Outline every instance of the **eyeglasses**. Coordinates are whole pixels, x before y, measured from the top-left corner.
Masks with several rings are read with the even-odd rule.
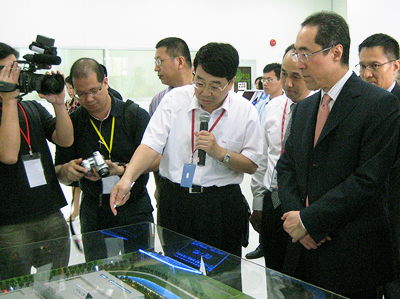
[[[226,85],[222,88],[220,86],[214,85],[208,85],[203,82],[195,81],[192,82],[192,83],[196,89],[203,90],[207,87],[211,92],[220,92],[224,91],[227,86],[228,86],[231,81],[228,81]]]
[[[167,59],[174,59],[177,57],[170,57],[168,58],[163,59],[157,58],[155,60],[155,65],[160,66],[164,60],[165,61]]]
[[[75,95],[78,99],[85,99],[87,95],[91,95],[89,96],[94,97],[98,95],[98,94],[102,89],[103,83],[102,83],[100,88],[94,88],[89,92],[76,92]]]
[[[292,52],[291,57],[294,62],[302,61],[300,62],[307,62],[309,59],[309,57],[315,54],[329,50],[337,45],[333,45],[331,46],[318,51],[307,54],[305,53],[293,53]]]
[[[265,79],[267,78],[263,78],[262,77],[261,82],[265,83],[263,82],[268,83],[270,83],[278,80],[269,78]]]
[[[361,63],[360,63],[355,66],[358,72],[359,70],[360,74],[362,72],[366,72],[364,71],[368,68],[371,72],[376,72],[378,71],[380,67],[384,65],[392,62],[396,60],[391,60],[382,64],[380,64],[374,63],[369,65],[365,65]]]

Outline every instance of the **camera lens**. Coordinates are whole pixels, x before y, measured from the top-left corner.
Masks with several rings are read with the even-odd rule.
[[[106,177],[108,176],[110,172],[109,173],[109,169],[106,165],[106,167],[104,167],[100,169],[96,169],[100,177]]]
[[[41,81],[40,84],[40,88],[37,89],[38,92],[46,95],[47,94],[59,94],[63,91],[64,87],[64,79],[62,75],[60,74],[53,74],[51,75],[44,75],[41,79],[37,79]]]

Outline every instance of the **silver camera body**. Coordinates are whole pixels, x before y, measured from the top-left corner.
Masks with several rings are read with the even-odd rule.
[[[98,173],[101,178],[106,177],[110,174],[108,166],[105,162],[104,158],[100,153],[99,151],[95,151],[94,153],[93,151],[92,157],[85,159],[81,162],[81,166],[83,166],[87,171],[87,176],[92,176],[93,174],[92,168],[95,168],[96,172]]]

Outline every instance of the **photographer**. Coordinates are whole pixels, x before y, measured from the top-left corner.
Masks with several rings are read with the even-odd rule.
[[[63,146],[70,146],[73,142],[73,127],[64,105],[65,93],[40,95],[53,105],[56,115],[54,119],[45,108],[35,101],[23,101],[19,103],[19,90],[11,92],[0,92],[0,113],[1,117],[0,132],[0,280],[18,276],[30,274],[31,266],[38,267],[51,263],[53,268],[57,268],[68,265],[69,257],[69,238],[68,227],[60,209],[67,204],[57,179],[50,151],[48,147],[47,140]],[[18,84],[21,70],[16,61],[19,55],[18,51],[4,43],[0,43],[0,66],[4,66],[0,73],[0,83]],[[50,244],[41,242],[50,239],[57,239]]]
[[[105,75],[104,70],[98,62],[89,58],[82,58],[75,62],[71,68],[70,74],[76,95],[79,99],[81,106],[70,115],[73,123],[75,140],[73,146],[68,148],[58,147],[56,151],[56,170],[59,180],[63,183],[68,185],[75,181],[79,181],[82,192],[82,199],[80,211],[81,230],[82,234],[146,221],[153,222],[152,212],[153,210],[146,187],[148,179],[148,174],[142,175],[130,191],[133,198],[128,204],[118,207],[118,215],[114,216],[110,209],[109,194],[112,188],[124,173],[125,167],[141,141],[145,129],[150,118],[147,112],[131,101],[124,102],[113,97],[108,91],[108,79]],[[111,254],[110,248],[106,248],[106,241],[102,232],[82,235],[86,262],[107,257]],[[141,248],[147,248],[148,236],[148,225],[143,225],[143,231],[131,234],[143,239],[123,242],[125,247],[121,250],[127,252]],[[92,167],[90,176],[87,169],[81,165],[83,160],[88,161],[92,159],[96,150],[103,156],[108,167],[109,175],[105,172],[102,179],[100,168]],[[117,255],[119,251],[114,249],[113,253]],[[95,156],[101,159],[100,155]]]

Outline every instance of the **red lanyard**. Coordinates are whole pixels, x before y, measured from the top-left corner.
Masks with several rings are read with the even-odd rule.
[[[283,146],[284,132],[284,126],[286,114],[286,110],[288,102],[288,100],[287,100],[285,105],[282,119],[282,123],[281,136],[281,155],[283,154],[284,150]]]
[[[192,113],[192,133],[191,137],[192,145],[192,157],[193,159],[193,155],[196,150],[194,148],[194,133],[195,115],[195,111],[193,108]],[[222,111],[222,112],[209,131],[209,132],[213,132],[212,131],[218,123],[222,117],[225,112],[225,110]]]
[[[24,115],[26,123],[27,130],[27,134],[26,135],[20,127],[20,131],[27,143],[29,147],[29,152],[32,157],[33,154],[31,145],[30,132],[28,118],[27,119],[26,113],[24,109],[20,103],[18,103],[18,104],[22,111]],[[0,107],[1,110],[3,108],[1,107]]]

